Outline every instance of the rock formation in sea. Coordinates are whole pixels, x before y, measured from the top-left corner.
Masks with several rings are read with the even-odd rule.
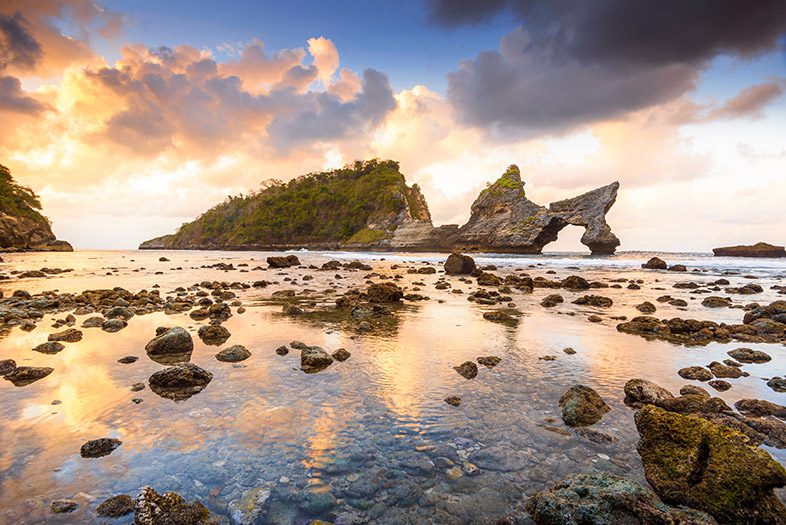
[[[501,177],[482,192],[472,205],[472,214],[468,222],[459,229],[456,248],[463,251],[484,251],[522,253],[540,253],[545,245],[557,239],[558,233],[568,225],[583,226],[586,230],[580,241],[591,249],[593,254],[612,254],[620,243],[606,222],[605,215],[615,202],[619,185],[618,181],[579,196],[550,204],[548,208],[534,203],[527,198],[518,167],[512,164]]]
[[[10,170],[4,166],[0,164],[0,251],[73,251],[71,245],[65,241],[57,240],[51,229],[49,220],[40,213],[41,206],[38,198],[32,190],[16,183],[11,175]]]
[[[595,254],[612,254],[620,243],[605,220],[605,215],[614,203],[620,184],[616,182],[573,198],[553,203],[546,208],[527,199],[518,166],[511,165],[497,181],[481,192],[472,206],[472,214],[465,226],[451,225],[434,227],[428,205],[417,184],[408,187],[396,161],[369,160],[330,172],[305,175],[287,183],[271,183],[261,192],[247,196],[232,197],[181,228],[174,234],[152,239],[141,244],[139,249],[289,249],[296,248],[395,251],[479,251],[521,253],[539,253],[546,244],[557,239],[558,232],[570,224],[586,228],[581,240]]]
[[[786,247],[773,245],[764,242],[760,242],[753,245],[742,245],[714,248],[713,252],[715,256],[750,257],[765,258],[775,258],[786,257]]]

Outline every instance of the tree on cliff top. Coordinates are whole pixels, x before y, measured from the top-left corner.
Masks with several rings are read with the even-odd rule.
[[[37,195],[30,188],[17,184],[7,167],[0,165],[0,211],[13,215],[26,216],[41,216],[36,210],[41,210],[41,204]]]

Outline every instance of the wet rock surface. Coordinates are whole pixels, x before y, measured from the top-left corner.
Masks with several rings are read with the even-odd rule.
[[[215,356],[218,361],[227,362],[239,362],[248,359],[252,354],[247,348],[241,345],[234,345],[218,352]]]
[[[136,497],[134,520],[135,525],[208,525],[216,522],[211,519],[208,509],[201,503],[197,501],[189,502],[177,493],[169,492],[160,494],[151,487],[145,486]]]
[[[9,381],[18,387],[29,385],[46,377],[53,372],[53,368],[49,367],[40,367],[18,366],[3,374],[3,378]]]
[[[589,387],[582,385],[574,385],[563,394],[559,401],[559,405],[562,411],[562,418],[566,425],[571,426],[588,426],[596,423],[601,420],[604,415],[611,410],[596,391]]]
[[[118,518],[133,513],[135,509],[135,501],[131,496],[123,494],[111,497],[105,500],[97,507],[96,511],[98,515],[113,518]]]
[[[162,397],[178,401],[187,399],[200,392],[213,380],[213,374],[205,370],[196,365],[190,363],[186,363],[169,367],[152,374],[149,379],[149,383],[152,391]]]
[[[114,438],[98,438],[100,439],[91,440],[83,444],[80,449],[80,455],[84,458],[97,458],[109,455],[123,443],[119,440]]]

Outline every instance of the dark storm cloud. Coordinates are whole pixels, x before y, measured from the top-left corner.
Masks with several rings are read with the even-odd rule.
[[[19,79],[9,76],[2,76],[0,79],[0,111],[7,111],[26,114],[36,114],[46,109],[49,109],[49,106],[38,101],[34,98],[29,96],[22,89]]]
[[[42,56],[41,46],[31,33],[26,20],[18,11],[13,15],[0,14],[0,70],[12,65],[24,68],[32,68]]]
[[[463,62],[448,78],[450,100],[465,121],[477,125],[519,129],[533,133],[553,132],[660,103],[676,97],[693,88],[699,75],[713,57],[723,53],[748,57],[777,48],[786,30],[786,6],[782,0],[767,0],[744,2],[733,0],[553,0],[503,0],[491,2],[430,0],[431,19],[442,25],[478,24],[502,14],[515,17],[521,24],[520,28],[506,36],[498,51],[482,52],[473,60]]]

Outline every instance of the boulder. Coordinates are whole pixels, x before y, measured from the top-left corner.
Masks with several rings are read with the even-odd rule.
[[[51,355],[56,354],[63,350],[65,347],[62,343],[55,341],[50,341],[40,344],[33,348],[33,351]]]
[[[11,382],[15,386],[20,387],[29,385],[49,375],[53,372],[53,368],[47,367],[18,366],[7,372],[3,376],[3,378]]]
[[[376,303],[395,303],[400,301],[404,295],[404,291],[399,287],[393,283],[388,282],[371,284],[367,289],[366,294],[369,302]]]
[[[70,328],[63,331],[51,334],[47,337],[49,341],[76,342],[81,341],[83,333],[79,330],[74,328]]]
[[[134,521],[134,525],[210,525],[219,522],[211,520],[209,510],[199,501],[188,502],[178,494],[171,492],[160,495],[151,487],[145,486],[140,492],[136,499]]]
[[[308,373],[317,372],[325,369],[333,363],[333,358],[328,353],[318,346],[309,346],[301,350],[301,370],[302,370]]]
[[[113,438],[98,438],[100,439],[91,440],[83,444],[80,449],[80,455],[84,458],[95,458],[107,456],[122,444],[121,440]]]
[[[768,354],[762,351],[755,350],[748,348],[739,348],[726,352],[729,356],[742,363],[763,363],[768,362],[772,359]]]
[[[690,366],[678,370],[678,373],[682,378],[691,380],[708,381],[713,379],[713,374],[708,370],[703,367],[699,366]]]
[[[281,268],[287,268],[293,266],[298,266],[301,264],[297,256],[292,254],[285,256],[272,256],[267,258],[267,263],[269,267],[278,269]]]
[[[573,301],[573,304],[590,306],[597,307],[607,308],[613,306],[613,301],[609,298],[603,296],[595,295],[585,295]]]
[[[588,426],[597,423],[611,409],[603,400],[592,388],[582,385],[574,385],[565,392],[558,401],[562,411],[562,418],[566,425],[571,426]]]
[[[225,342],[230,338],[231,334],[228,329],[220,325],[214,324],[210,324],[199,327],[198,335],[205,345],[219,346]]]
[[[458,253],[451,253],[444,264],[444,270],[447,275],[469,275],[477,268],[474,260],[472,257]]]
[[[145,349],[148,355],[152,358],[160,356],[189,356],[183,361],[188,361],[193,350],[194,346],[193,340],[190,334],[182,327],[175,327],[164,329],[154,338],[146,344]]]
[[[590,285],[588,281],[582,277],[575,275],[571,275],[561,281],[561,287],[564,288],[574,290],[586,290],[590,288]]]
[[[149,379],[151,390],[159,396],[177,401],[187,399],[200,392],[212,381],[213,374],[191,363],[185,363],[172,366],[156,372],[151,375]]]
[[[4,359],[0,361],[0,376],[4,376],[12,371],[16,368],[16,362],[11,359]]]
[[[526,510],[537,525],[621,525],[625,524],[678,525],[715,525],[716,521],[708,515],[699,511],[669,507],[661,502],[653,491],[623,477],[607,473],[576,474],[558,483],[549,489],[535,494],[526,503]]]
[[[234,345],[218,352],[215,356],[216,359],[223,362],[239,362],[248,359],[252,354],[247,348],[242,345]]]
[[[630,379],[624,386],[625,397],[624,401],[627,405],[636,406],[644,404],[655,404],[657,405],[665,400],[675,397],[667,390],[652,382],[642,379]]]
[[[786,508],[772,490],[786,485],[786,470],[765,451],[750,445],[748,438],[740,432],[695,416],[686,416],[666,411],[648,404],[635,414],[635,423],[641,437],[637,449],[642,459],[646,479],[663,501],[669,504],[682,505],[708,512],[720,523],[786,524]]]
[[[668,267],[667,263],[661,259],[657,257],[653,257],[646,262],[647,263],[642,264],[642,268],[647,269],[651,269],[666,270]]]

